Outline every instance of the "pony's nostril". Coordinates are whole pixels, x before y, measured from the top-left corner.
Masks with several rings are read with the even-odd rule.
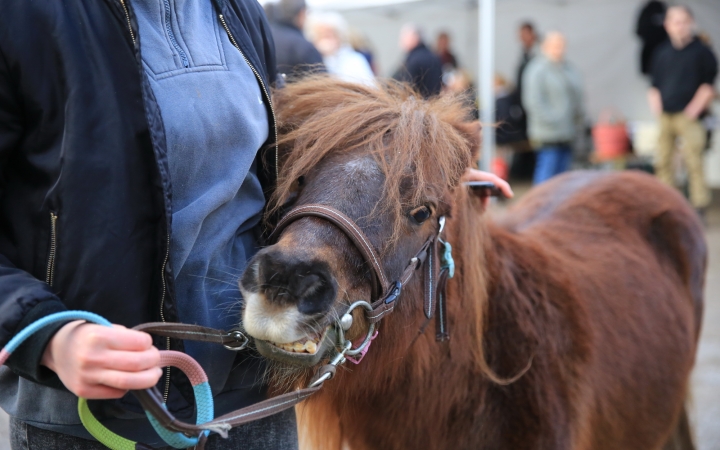
[[[297,298],[310,297],[322,290],[325,282],[321,276],[316,274],[310,274],[305,276],[299,275],[301,279],[299,284],[298,282],[297,291],[294,293]]]
[[[325,312],[332,306],[337,290],[335,283],[328,274],[311,273],[300,278],[300,282],[295,297],[298,301],[297,306],[300,312],[307,315],[312,315]]]
[[[261,292],[266,300],[277,305],[295,305],[302,314],[313,315],[325,312],[332,306],[337,290],[337,286],[326,262],[318,259],[308,259],[306,255],[302,257],[271,249],[258,253],[253,272],[244,277],[242,282],[243,286],[255,284],[256,290]]]

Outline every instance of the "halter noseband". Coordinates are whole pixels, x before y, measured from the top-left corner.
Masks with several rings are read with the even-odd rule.
[[[303,217],[315,217],[330,222],[347,236],[359,252],[367,265],[371,268],[371,300],[372,310],[365,313],[369,323],[377,323],[386,315],[393,311],[404,286],[410,281],[417,269],[424,265],[424,314],[429,321],[437,308],[439,312],[437,326],[437,340],[442,341],[448,338],[445,308],[445,288],[447,279],[451,274],[453,267],[450,246],[440,238],[445,222],[444,216],[438,220],[439,230],[428,238],[408,264],[398,279],[390,284],[383,268],[382,261],[369,240],[355,222],[337,209],[322,204],[309,204],[296,207],[286,214],[278,223],[268,239],[270,244],[275,243],[287,226]],[[444,250],[442,257],[438,259],[438,245],[444,245]]]

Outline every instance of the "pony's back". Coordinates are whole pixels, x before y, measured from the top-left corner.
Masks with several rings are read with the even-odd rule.
[[[574,391],[584,397],[576,414],[594,425],[595,433],[575,437],[577,448],[601,448],[605,443],[618,442],[618,437],[627,433],[629,417],[636,424],[632,436],[624,436],[620,441],[637,443],[634,448],[646,448],[660,429],[671,429],[668,424],[683,422],[687,381],[694,362],[701,322],[707,254],[702,225],[697,215],[679,193],[648,175],[638,172],[607,173],[591,172],[573,172],[558,177],[534,189],[511,208],[499,222],[501,228],[540,251],[545,264],[546,280],[562,280],[566,292],[575,292],[572,302],[587,328],[583,334],[592,350],[576,368],[579,385]],[[554,289],[550,285],[531,287],[536,293]],[[664,443],[656,441],[657,449]]]

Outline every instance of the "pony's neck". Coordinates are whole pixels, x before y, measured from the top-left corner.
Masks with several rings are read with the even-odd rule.
[[[498,413],[509,400],[496,401],[492,377],[509,378],[523,370],[532,354],[533,342],[527,340],[519,323],[525,323],[528,311],[520,311],[518,300],[502,284],[517,278],[512,260],[515,254],[522,253],[522,243],[512,239],[512,235],[486,221],[478,210],[477,199],[462,195],[447,228],[447,239],[453,246],[457,275],[448,283],[447,300],[450,340],[436,343],[434,319],[418,337],[418,328],[423,322],[421,287],[407,292],[402,302],[413,303],[416,310],[411,314],[396,312],[383,321],[378,338],[361,364],[350,371],[341,371],[308,405],[307,417],[323,417],[323,423],[329,423],[329,418],[337,417],[337,439],[348,441],[352,449],[391,448],[425,448],[432,449],[468,447],[468,442],[485,442],[490,449],[503,439],[499,431],[506,416]],[[328,448],[320,444],[328,441],[327,426],[315,428],[314,448]],[[507,331],[518,340],[497,338]],[[526,405],[512,404],[519,411],[527,410]],[[498,323],[507,329],[498,334]],[[482,414],[491,409],[495,414]],[[420,429],[425,433],[413,433]]]

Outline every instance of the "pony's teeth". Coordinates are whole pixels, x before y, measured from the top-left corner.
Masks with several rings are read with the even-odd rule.
[[[275,346],[289,352],[300,353],[308,353],[313,354],[317,352],[319,344],[319,338],[317,339],[308,339],[303,343],[298,341],[291,343],[282,343],[270,342]]]

